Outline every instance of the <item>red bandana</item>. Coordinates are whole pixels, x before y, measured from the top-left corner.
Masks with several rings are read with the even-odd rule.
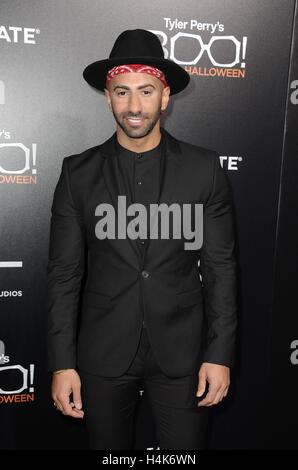
[[[146,73],[150,75],[152,75],[161,80],[165,87],[169,86],[168,85],[166,80],[165,75],[162,71],[156,68],[149,65],[139,64],[128,64],[124,65],[121,65],[113,67],[112,69],[108,71],[106,79],[106,89],[108,84],[108,83],[113,77],[122,73],[136,72],[141,73]]]

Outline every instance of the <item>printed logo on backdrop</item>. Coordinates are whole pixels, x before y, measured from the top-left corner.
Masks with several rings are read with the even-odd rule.
[[[238,171],[239,167],[238,168],[238,163],[243,161],[243,157],[242,156],[232,155],[220,155],[219,160],[220,158],[220,163],[223,168],[229,171]]]
[[[1,290],[0,293],[0,300],[4,299],[2,298],[9,299],[18,297],[22,297],[23,295],[23,294],[22,290]]]
[[[0,268],[22,268],[23,266],[23,261],[1,261],[0,259]],[[11,292],[15,292],[17,291],[9,291]],[[4,292],[8,292],[6,291],[1,291]],[[23,291],[19,291],[17,292],[22,292]]]
[[[37,151],[37,144],[34,143],[27,145],[21,142],[11,142],[11,132],[3,128],[0,131],[0,184],[37,184],[37,178],[36,159]]]
[[[0,404],[23,403],[32,402],[35,400],[34,387],[34,377],[35,365],[30,363],[27,368],[20,364],[11,364],[10,356],[6,354],[5,345],[4,341],[0,340]]]
[[[164,28],[162,31],[153,29],[149,30],[158,36],[162,44],[165,56],[180,65],[192,76],[230,78],[245,78],[246,74],[246,64],[247,36],[238,37],[232,34],[224,34],[225,30],[225,25],[219,22],[213,23],[202,22],[195,19],[190,19],[186,21],[176,18],[163,18]]]
[[[0,43],[4,43],[4,42],[12,44],[16,44],[18,43],[31,45],[36,44],[36,39],[40,32],[40,28],[34,28],[14,26],[10,26],[0,25]]]

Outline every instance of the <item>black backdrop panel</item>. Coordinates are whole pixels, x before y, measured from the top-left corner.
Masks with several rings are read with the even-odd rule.
[[[269,447],[287,449],[297,449],[297,429],[298,349],[297,289],[298,271],[297,265],[298,253],[298,226],[297,221],[298,207],[297,186],[298,164],[297,158],[298,150],[298,19],[296,6],[294,30],[291,52],[291,64],[288,85],[287,108],[286,114],[282,165],[280,176],[280,182],[276,252],[274,269],[273,318],[272,339],[270,345],[270,373],[268,381],[267,393],[270,402],[268,422],[271,423],[267,437]]]

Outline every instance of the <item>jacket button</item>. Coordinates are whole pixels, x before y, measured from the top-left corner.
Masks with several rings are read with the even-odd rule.
[[[142,277],[147,278],[149,277],[149,275],[148,271],[144,270],[143,272],[142,270]]]

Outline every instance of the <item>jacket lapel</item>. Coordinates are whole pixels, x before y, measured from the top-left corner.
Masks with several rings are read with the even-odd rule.
[[[116,132],[101,146],[101,151],[105,159],[102,169],[107,190],[115,210],[115,226],[121,228],[122,232],[125,236],[121,244],[121,251],[126,258],[128,257],[131,263],[139,270],[143,265],[148,248],[150,244],[150,239],[146,240],[143,257],[141,255],[137,240],[133,240],[126,235],[126,212],[127,208],[132,202],[131,195],[126,193],[120,174],[120,170],[116,153]],[[163,158],[161,162],[159,191],[157,200],[151,202],[157,204],[166,203],[170,203],[173,197],[177,179],[179,174],[179,166],[181,163],[179,142],[164,129],[161,128],[164,138]],[[121,214],[118,213],[118,195],[126,196],[126,207],[120,206]],[[158,213],[156,209],[150,222],[155,226],[158,221]]]

